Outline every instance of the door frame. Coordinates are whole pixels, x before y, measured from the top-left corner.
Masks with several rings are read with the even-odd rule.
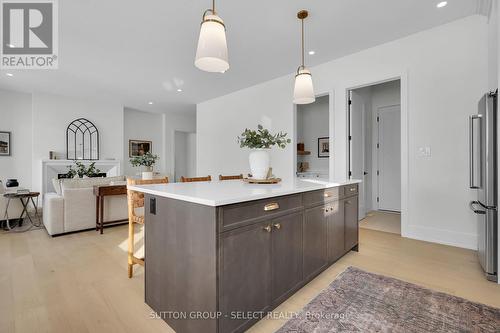
[[[328,112],[329,116],[328,124],[329,126],[329,133],[330,155],[328,159],[329,168],[328,171],[329,180],[333,182],[334,176],[334,143],[335,109],[335,90],[323,90],[325,91],[320,91],[314,96],[317,98],[322,97],[329,96]],[[293,107],[293,131],[292,144],[293,148],[292,151],[292,155],[294,163],[294,167],[292,169],[291,179],[295,179],[297,176],[297,161],[298,163],[296,145],[298,142],[297,127],[298,123],[297,118],[297,111],[298,105],[292,103]]]
[[[349,180],[350,162],[350,142],[349,138],[350,132],[350,121],[349,92],[356,89],[366,87],[397,80],[400,80],[400,86],[401,126],[401,237],[407,237],[410,224],[409,217],[409,129],[408,96],[409,85],[408,87],[408,74],[406,70],[393,75],[388,75],[381,78],[368,81],[362,81],[345,88],[344,94],[346,107],[344,110],[347,121],[345,125],[345,129],[347,134],[345,144],[346,153],[347,157],[345,167],[346,172],[345,177]]]
[[[372,165],[373,173],[376,176],[372,178],[373,182],[373,189],[376,189],[376,197],[372,197],[373,203],[373,207],[377,207],[377,209],[383,211],[388,212],[399,213],[401,212],[396,211],[380,209],[379,203],[376,199],[379,197],[379,193],[380,179],[379,175],[376,175],[378,169],[380,170],[379,164],[380,160],[379,155],[380,151],[381,150],[377,148],[377,144],[380,143],[380,122],[376,119],[380,116],[380,111],[387,108],[398,107],[400,108],[400,114],[401,112],[401,104],[395,104],[391,105],[387,105],[379,107],[376,111],[376,115],[373,119],[373,128],[377,130],[373,134],[373,151],[376,151],[378,153],[373,155],[375,160]]]
[[[366,135],[365,129],[366,123],[366,110],[365,105],[363,105],[360,120],[361,118],[361,141],[360,139],[362,153],[361,160],[362,158],[363,167],[366,163],[366,141],[365,143]],[[366,218],[366,208],[367,204],[366,197],[366,185],[361,183],[358,189],[359,194],[359,198],[358,202],[359,208],[358,216],[360,220]],[[352,164],[352,156],[349,149],[348,153],[349,163],[348,172],[349,178],[352,178],[352,171],[350,167]],[[350,125],[349,127],[348,134],[348,144],[350,145],[352,138],[352,130]],[[353,90],[349,90],[349,100],[352,101],[353,94]],[[351,124],[351,112],[349,112],[348,116],[348,123]],[[353,104],[348,102],[349,111],[351,111],[352,105]],[[368,170],[363,169],[363,177],[365,176],[364,173]],[[363,203],[363,206],[360,204]]]

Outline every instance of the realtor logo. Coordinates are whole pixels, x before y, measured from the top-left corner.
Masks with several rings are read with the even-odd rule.
[[[1,56],[0,69],[57,69],[58,65],[58,49],[57,0],[32,0],[28,2],[17,0],[0,0],[0,17],[2,18],[1,31],[1,38],[2,42],[0,56]]]

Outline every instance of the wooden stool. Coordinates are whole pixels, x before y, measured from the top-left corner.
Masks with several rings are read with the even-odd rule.
[[[206,177],[197,177],[189,178],[182,176],[181,177],[181,182],[196,182],[207,181],[211,181],[211,177],[210,175]]]
[[[241,175],[228,175],[230,176],[219,175],[219,179],[220,181],[229,180],[239,180],[243,179],[243,174],[239,174]]]
[[[140,208],[144,208],[144,193],[142,193],[127,189],[128,205],[129,226],[128,243],[128,277],[132,279],[133,273],[133,265],[138,264],[144,266],[144,258],[138,258],[134,256],[134,243],[135,223],[140,224],[144,224],[144,215],[136,215],[135,209]],[[168,183],[168,177],[150,180],[134,179],[127,179],[127,185],[140,185],[163,184]]]

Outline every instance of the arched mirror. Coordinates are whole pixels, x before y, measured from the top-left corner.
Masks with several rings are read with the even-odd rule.
[[[66,133],[67,160],[99,160],[99,132],[96,126],[88,120],[83,118],[80,118],[75,120],[68,125]]]

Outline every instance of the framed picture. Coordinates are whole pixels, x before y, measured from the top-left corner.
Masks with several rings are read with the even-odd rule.
[[[0,156],[10,156],[11,154],[11,132],[0,131]]]
[[[320,137],[322,138],[318,138],[318,158],[328,158],[330,155],[329,141],[329,137]]]
[[[145,153],[152,152],[152,141],[136,140],[129,140],[129,157],[132,157],[144,155]]]

